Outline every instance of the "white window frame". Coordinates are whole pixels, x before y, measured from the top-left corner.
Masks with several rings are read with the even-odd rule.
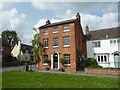
[[[63,32],[69,32],[70,30],[70,26],[68,25],[64,26],[63,27]],[[69,29],[64,29],[64,27],[69,27]]]
[[[54,40],[55,38],[57,38],[57,45],[58,43],[59,45],[58,41],[58,37],[57,37],[53,38],[53,49],[54,48],[58,48],[60,46],[56,45],[58,46],[54,46],[54,43],[56,43]]]
[[[49,64],[47,63],[45,63],[44,60],[43,61],[43,65],[45,66]],[[46,58],[44,57],[45,55],[43,55],[43,58],[44,59]],[[47,57],[48,59],[48,54]]]
[[[44,44],[44,40],[47,40],[47,46],[44,46],[44,48],[48,48],[48,38],[44,38],[46,39],[43,39],[43,46]]]
[[[64,66],[71,66],[71,55],[69,54],[64,54],[64,57],[66,60],[65,55],[69,55],[69,62],[68,60],[69,63],[68,64],[64,64]]]
[[[53,34],[54,33],[58,33],[58,32],[58,27],[54,28],[53,27]],[[55,30],[57,30],[57,31],[54,31]]]
[[[92,41],[92,46],[95,48],[100,48],[101,46],[101,41]]]
[[[70,47],[70,36],[64,36],[63,39],[63,46],[66,47]],[[65,37],[69,37],[69,43],[68,41],[69,45],[64,45],[64,41],[65,43],[64,39],[65,41]]]
[[[49,32],[45,33],[44,31],[47,30],[48,32],[48,29],[44,29],[43,31],[44,36],[45,35],[49,34]]]

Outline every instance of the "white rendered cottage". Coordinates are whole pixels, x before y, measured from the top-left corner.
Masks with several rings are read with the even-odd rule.
[[[90,57],[92,58],[96,58],[97,61],[99,65],[103,66],[105,68],[109,67],[114,68],[120,68],[120,49],[119,51],[120,47],[119,49],[120,43],[120,27],[111,28],[99,30],[91,31],[90,32],[88,26],[86,26],[86,30],[87,42],[87,57],[90,58]]]

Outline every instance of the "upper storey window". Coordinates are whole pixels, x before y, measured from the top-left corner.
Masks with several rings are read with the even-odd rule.
[[[48,29],[44,29],[43,33],[44,35],[48,34]]]
[[[63,26],[63,32],[67,32],[70,31],[70,26]]]
[[[53,33],[58,33],[58,28],[53,28]]]
[[[100,47],[101,45],[100,46],[100,41],[94,41],[96,42],[92,42],[93,47]]]
[[[110,40],[110,46],[115,46],[119,44],[120,44],[120,39],[112,39],[114,40]]]

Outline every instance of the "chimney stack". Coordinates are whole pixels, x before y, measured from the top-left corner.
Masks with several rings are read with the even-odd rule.
[[[48,20],[47,19],[46,24],[50,24],[50,21]]]
[[[89,28],[87,24],[85,28],[86,28],[86,35],[90,34],[89,33]]]
[[[76,18],[77,19],[80,21],[80,17],[79,13],[77,13]]]

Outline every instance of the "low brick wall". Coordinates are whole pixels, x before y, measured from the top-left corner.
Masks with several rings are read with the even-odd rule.
[[[109,74],[120,75],[120,69],[107,69],[95,68],[85,68],[85,73],[90,73],[103,74]]]

